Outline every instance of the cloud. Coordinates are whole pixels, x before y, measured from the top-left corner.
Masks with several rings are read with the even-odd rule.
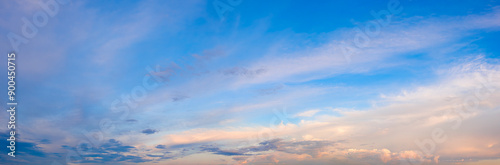
[[[161,149],[166,149],[166,145],[158,145],[154,148]]]
[[[81,158],[76,159],[70,163],[106,163],[106,164],[110,163],[127,162],[138,163],[149,162],[154,161],[154,159],[138,156],[134,156],[137,154],[131,155],[131,154],[136,152],[138,149],[133,146],[123,145],[123,143],[117,140],[113,139],[109,139],[108,141],[97,147],[90,148],[90,146],[80,146],[83,152],[79,152],[82,153]],[[77,148],[66,146],[62,146],[69,149],[75,149]]]
[[[140,105],[151,107],[146,109],[161,111],[154,107],[164,106],[168,104],[165,100],[175,100],[176,96],[170,93],[175,93],[182,88],[182,95],[194,100],[206,98],[226,92],[230,93],[236,91],[240,94],[245,94],[246,90],[274,84],[299,83],[304,83],[327,78],[333,78],[339,75],[356,75],[360,73],[370,74],[371,71],[387,68],[398,69],[397,67],[414,63],[404,57],[416,52],[425,54],[448,48],[461,42],[464,37],[473,35],[480,31],[498,28],[497,24],[488,22],[498,19],[498,9],[491,12],[480,15],[474,15],[467,17],[449,17],[426,19],[418,17],[395,21],[393,25],[384,28],[378,36],[371,39],[370,44],[352,55],[349,63],[343,55],[343,41],[350,41],[355,34],[355,29],[342,29],[326,34],[328,41],[313,48],[298,49],[292,53],[282,54],[274,52],[267,52],[265,56],[232,66],[216,67],[219,72],[214,72],[182,81],[186,83],[178,84],[171,88],[166,88],[153,92],[147,100]],[[227,114],[243,110],[247,111],[279,106],[294,106],[303,102],[308,97],[298,96],[293,99],[282,99],[278,97],[291,98],[286,92],[282,92],[274,98],[266,98],[266,101],[257,100],[250,105],[244,105],[248,102],[237,103],[239,108],[216,108],[207,113]],[[450,61],[442,55],[450,52],[441,52],[439,57],[428,57],[443,62]],[[308,94],[315,96],[328,92],[324,88]],[[262,91],[263,95],[277,90],[286,91],[283,88]],[[202,114],[197,121],[216,122],[207,120]],[[483,20],[481,24],[468,24],[477,20]],[[200,111],[204,111],[203,108],[195,108]],[[299,89],[295,85],[292,89]],[[256,111],[256,115],[262,113]],[[225,115],[213,115],[219,117]],[[224,118],[216,120],[228,120]]]
[[[172,98],[172,101],[175,102],[184,100],[190,98],[188,96],[184,96],[178,95],[180,96],[176,96]]]
[[[32,156],[43,157],[47,156],[47,153],[43,152],[42,148],[40,148],[37,144],[37,143],[26,142],[18,140],[17,140],[15,144],[16,149],[16,153],[14,153],[18,156],[23,156],[28,155]],[[9,139],[9,136],[2,136],[2,139]],[[6,152],[4,153],[6,153],[11,150],[5,149]],[[19,136],[20,135],[16,134],[17,138],[19,138]],[[8,131],[5,135],[9,135]],[[8,146],[10,145],[6,145],[4,146]]]
[[[222,71],[223,74],[226,75],[242,76],[249,77],[253,77],[257,75],[261,74],[265,72],[265,69],[260,69],[250,70],[245,68],[237,67],[232,67],[234,68],[227,69]]]
[[[102,144],[101,147],[102,148],[106,151],[111,151],[120,153],[121,152],[129,152],[130,150],[136,148],[132,146],[126,146],[122,145],[122,143],[114,139],[110,139],[107,143]]]
[[[5,153],[0,155],[2,163],[11,164],[26,164],[30,163],[41,164],[46,164],[51,161],[60,159],[57,156],[50,152],[46,152],[41,146],[40,148],[40,143],[34,142],[25,141],[25,135],[22,134],[18,131],[16,132],[15,151],[16,158],[11,158],[13,157],[6,155],[11,150],[6,147],[0,150]],[[0,132],[0,139],[9,139],[10,135],[10,131]],[[10,146],[9,141],[5,141],[1,144],[5,146]],[[42,143],[49,143],[45,138]]]
[[[224,49],[220,48],[216,48],[212,49],[205,50],[200,54],[202,55],[194,54],[192,56],[201,62],[206,62],[222,56],[225,56],[227,54]]]
[[[404,23],[395,23],[382,29],[379,35],[371,38],[367,45],[360,48],[356,48],[355,52],[349,56],[349,60],[347,60],[344,50],[346,47],[345,43],[350,43],[356,33],[354,29],[350,30],[340,30],[335,33],[342,33],[342,35],[333,35],[328,43],[313,48],[300,50],[292,53],[291,55],[274,54],[246,65],[248,70],[253,70],[262,69],[266,71],[249,79],[250,78],[241,77],[235,80],[233,85],[237,87],[259,84],[278,82],[302,82],[348,73],[363,73],[383,67],[393,67],[393,65],[388,65],[384,66],[391,57],[395,57],[416,51],[425,51],[429,49],[435,49],[438,47],[446,47],[450,44],[464,37],[464,34],[475,34],[470,31],[496,29],[500,27],[496,20],[500,18],[500,10],[494,10],[493,12],[482,15],[473,15],[465,17],[433,19],[424,20],[426,19],[411,18],[406,20],[402,20]]]
[[[427,164],[434,163],[439,163],[439,156],[427,156],[425,157],[420,154],[413,151],[402,151],[398,153],[394,153],[387,149],[373,149],[369,150],[365,149],[347,149],[345,152],[347,158],[354,160],[358,160],[362,162],[370,163],[377,162],[382,162],[385,164],[399,164],[405,162],[416,161]]]
[[[142,133],[150,135],[151,134],[157,133],[158,131],[159,130],[149,129],[144,129],[146,130],[142,130]]]
[[[235,147],[219,145],[215,143],[210,144],[204,143],[193,143],[163,147],[161,148],[162,152],[169,151],[165,154],[163,154],[163,158],[174,159],[179,159],[190,155],[197,154],[212,154],[225,156],[230,157],[234,160],[239,161],[244,161],[252,157],[257,157],[271,152],[282,152],[291,154],[308,155],[312,158],[320,156],[320,152],[325,148],[333,146],[338,142],[322,140],[319,141],[315,140],[289,141],[281,139],[272,139],[270,140],[263,141],[255,145],[246,146],[240,147]],[[160,157],[159,155],[155,155],[151,157]]]
[[[309,117],[313,116],[317,113],[321,111],[322,110],[316,109],[312,110],[308,110],[303,112],[297,113],[299,114],[294,115],[294,117]]]
[[[280,142],[282,140],[280,139],[276,139],[272,140],[266,141],[259,143],[259,145],[257,146],[251,146],[235,149],[227,149],[223,150],[216,146],[212,145],[207,145],[201,146],[201,151],[211,152],[211,153],[215,154],[228,156],[243,155],[253,155],[249,153],[251,152],[252,153],[268,151],[273,150],[277,150],[278,148],[276,143]]]
[[[126,122],[137,122],[137,120],[133,119],[127,119]]]
[[[244,155],[244,153],[242,153],[236,150],[221,150],[220,148],[212,146],[202,146],[201,149],[201,151],[211,152],[211,153],[220,155],[231,156],[240,155]]]
[[[285,154],[271,156],[279,152],[297,156],[301,155],[304,161],[308,158],[330,157],[341,160],[346,159],[355,159],[361,162],[375,160],[381,163],[393,163],[402,160],[431,162],[436,163],[442,159],[455,160],[454,155],[468,155],[478,159],[493,158],[498,155],[500,151],[495,144],[500,144],[496,137],[500,134],[490,123],[495,121],[494,116],[498,115],[500,103],[496,102],[500,97],[500,84],[496,81],[500,79],[500,66],[495,62],[478,56],[467,61],[451,64],[449,68],[441,68],[434,73],[442,76],[434,82],[426,85],[408,87],[400,91],[385,93],[375,102],[376,106],[370,107],[366,110],[359,110],[339,111],[341,116],[331,116],[325,115],[307,120],[302,120],[298,123],[289,123],[266,127],[249,127],[202,129],[194,129],[164,136],[165,144],[219,143],[237,145],[240,140],[256,139],[260,136],[270,136],[276,138],[285,138],[289,140],[276,140],[266,141],[254,146],[239,147],[208,145],[203,151],[225,156],[238,156],[236,160],[242,160],[242,157],[251,156],[252,151],[258,152],[273,151],[272,154],[266,154],[258,156],[270,156],[281,162],[286,162],[288,158],[279,157]],[[426,153],[416,141],[421,141],[432,138],[431,132],[442,129],[449,140],[442,142],[432,140],[436,147],[430,152]],[[346,139],[341,143],[336,143],[325,139]]]

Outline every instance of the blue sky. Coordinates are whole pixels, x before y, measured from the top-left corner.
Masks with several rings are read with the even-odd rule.
[[[500,26],[500,3],[495,0],[473,1],[414,1],[410,0],[372,1],[251,1],[247,0],[133,1],[116,1],[94,2],[70,0],[66,1],[1,1],[0,50],[6,53],[16,50],[17,57],[18,141],[18,156],[14,159],[2,153],[0,162],[7,164],[58,164],[451,164],[500,164],[500,133],[496,123],[499,116],[500,82],[499,48]],[[56,2],[59,11],[48,17],[46,25],[37,27],[37,33],[31,37],[23,35],[24,18],[33,23],[33,16],[46,12],[40,3]],[[9,39],[9,33],[21,36],[27,40],[16,47]],[[228,11],[219,16],[214,4],[226,4]],[[8,123],[8,113],[1,113],[0,123]],[[7,137],[7,128],[0,126],[1,135]],[[6,68],[5,61],[0,66]]]

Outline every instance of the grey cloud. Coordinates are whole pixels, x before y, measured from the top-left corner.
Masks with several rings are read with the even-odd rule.
[[[158,132],[158,130],[150,129],[144,129],[146,130],[142,130],[142,133],[146,134],[150,135],[148,134],[153,134],[157,132]]]
[[[190,97],[187,96],[179,95],[172,98],[173,103],[174,102],[181,101]]]
[[[166,149],[166,146],[164,145],[158,145],[154,148],[161,149]]]
[[[316,156],[317,151],[325,147],[334,145],[339,142],[329,141],[284,141],[281,139],[271,139],[273,140],[264,141],[260,143],[256,146],[252,146],[234,149],[222,149],[218,146],[213,144],[209,145],[201,145],[199,148],[200,152],[208,152],[219,155],[232,156],[238,156],[253,155],[248,153],[251,152],[279,151],[288,153],[297,154],[308,154],[312,156]],[[187,147],[193,149],[195,145],[200,145],[198,144],[184,144],[182,145],[177,145],[174,147],[178,148]]]
[[[51,144],[51,140],[47,139],[43,139],[39,141],[41,142],[39,143],[44,144]]]
[[[281,139],[271,139],[273,140],[264,141],[255,146],[251,146],[239,148],[225,148],[217,144],[197,143],[179,144],[170,146],[162,145],[157,145],[155,148],[163,150],[165,154],[163,156],[155,155],[150,155],[150,157],[162,157],[162,159],[174,159],[179,158],[198,153],[210,153],[218,155],[231,156],[233,157],[233,159],[238,161],[245,160],[249,156],[254,155],[258,155],[263,154],[260,152],[273,151],[277,151],[295,154],[307,154],[315,157],[318,151],[325,147],[334,145],[342,141],[313,141],[315,140],[307,141],[285,141]]]
[[[100,147],[107,151],[122,152],[127,152],[136,147],[130,146],[126,146],[122,145],[122,143],[114,139],[110,139],[107,143],[105,143]]]
[[[152,157],[163,157],[163,155],[157,155],[147,154],[147,156]]]
[[[225,75],[232,76],[240,76],[253,77],[260,74],[264,73],[267,70],[263,69],[260,69],[252,70],[240,67],[235,67],[228,69],[220,71]]]
[[[240,155],[244,155],[245,152],[242,152],[238,150],[223,150],[218,147],[211,145],[207,145],[209,146],[201,146],[201,151],[211,152],[211,153],[220,155],[231,156]]]
[[[149,159],[144,159],[139,156],[130,155],[130,152],[134,151],[136,148],[132,146],[124,145],[119,141],[114,139],[110,139],[100,146],[96,148],[88,148],[87,153],[88,154],[82,155],[83,158],[72,163],[103,163],[108,164],[114,162],[123,162],[140,163],[153,161]],[[63,146],[63,148],[76,149],[73,147]],[[94,158],[99,157],[103,159],[85,159],[88,158]]]
[[[137,122],[137,120],[133,119],[127,119],[126,122]]]
[[[264,95],[268,95],[273,94],[277,92],[283,88],[285,86],[281,84],[273,87],[261,89],[259,91],[258,90],[259,94]]]
[[[204,50],[201,55],[196,54],[192,55],[195,58],[201,61],[208,61],[213,59],[217,57],[223,56],[227,53],[222,49],[216,48],[217,49]]]

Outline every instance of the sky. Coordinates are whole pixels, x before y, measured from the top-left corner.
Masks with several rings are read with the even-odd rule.
[[[500,2],[496,0],[434,1],[395,0],[355,1],[259,0],[111,1],[45,0],[2,1],[0,5],[0,49],[2,53],[16,52],[16,158],[8,156],[8,148],[1,146],[0,164],[40,164],[47,165],[76,164],[288,164],[405,165],[440,164],[447,165],[500,165],[500,64]],[[7,85],[0,89],[2,106],[7,109]],[[6,126],[0,126],[0,137],[8,139],[10,130]],[[8,125],[9,113],[5,111],[0,114],[0,123]],[[7,73],[7,57],[2,55],[0,69]],[[1,144],[7,146],[9,142],[3,139]],[[2,79],[0,83],[7,84],[8,80]]]

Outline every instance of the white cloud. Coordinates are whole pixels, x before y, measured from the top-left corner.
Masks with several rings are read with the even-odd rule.
[[[295,115],[293,116],[296,117],[311,117],[315,115],[317,113],[323,110],[317,109],[312,109],[314,110],[309,110],[302,112],[298,113]]]
[[[496,28],[500,27],[496,20],[500,19],[500,10],[496,10],[489,14],[447,19],[415,20],[410,19],[401,22],[411,22],[412,27],[405,24],[394,23],[394,25],[385,27],[378,36],[371,38],[369,43],[365,46],[358,49],[350,58],[350,62],[345,58],[343,50],[344,46],[343,42],[350,43],[355,34],[354,30],[350,31],[346,30],[340,30],[343,36],[332,36],[330,42],[315,48],[305,49],[289,54],[275,54],[270,57],[266,57],[256,62],[248,65],[250,70],[263,69],[267,71],[251,79],[245,78],[235,79],[234,86],[243,86],[255,84],[278,82],[302,82],[344,73],[352,73],[365,72],[382,67],[392,66],[384,61],[391,57],[398,56],[415,51],[424,51],[431,48],[441,47],[444,44],[448,44],[464,37],[464,34],[471,35],[473,30],[478,30]]]

